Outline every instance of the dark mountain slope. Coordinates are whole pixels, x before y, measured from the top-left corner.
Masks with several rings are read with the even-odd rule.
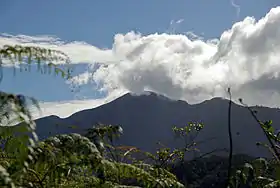
[[[198,145],[202,153],[211,151],[215,149],[228,147],[227,118],[228,100],[217,98],[212,99],[199,104],[191,105],[183,101],[174,101],[151,92],[150,95],[135,96],[130,94],[127,94],[105,105],[92,109],[80,111],[64,119],[54,116],[47,117],[36,120],[38,137],[42,139],[50,135],[62,133],[76,132],[80,133],[98,123],[118,125],[122,126],[125,134],[121,137],[120,144],[133,145],[147,151],[153,151],[157,147],[156,142],[160,141],[168,146],[178,146],[181,142],[175,141],[171,129],[173,125],[180,126],[187,125],[188,122],[197,122],[204,123],[205,127],[196,140],[200,140],[211,139],[202,145]],[[255,156],[268,156],[267,150],[262,148],[257,147],[255,143],[259,141],[266,141],[262,132],[252,117],[247,109],[234,103],[232,106],[232,126],[234,137],[234,152],[237,153],[249,154]],[[280,122],[280,110],[271,108],[266,108],[258,107],[258,113],[261,120],[271,120],[275,122],[274,127],[279,128],[276,123]],[[71,127],[74,124],[76,128]]]

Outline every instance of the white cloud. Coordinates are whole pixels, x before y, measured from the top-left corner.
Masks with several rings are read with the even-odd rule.
[[[50,36],[37,36],[15,35],[17,36],[10,35],[5,33],[5,34],[0,35],[0,47],[4,45],[14,45],[18,44],[32,46],[38,46],[53,49],[59,50],[65,52],[70,58],[73,64],[74,63],[89,63],[96,62],[109,63],[116,60],[117,59],[113,56],[115,55],[111,53],[111,50],[103,49],[93,46],[84,42],[75,41],[73,42],[67,43],[57,38]]]
[[[99,63],[98,67],[94,67],[92,75],[85,73],[79,78],[74,78],[75,82],[80,85],[92,80],[96,82],[101,90],[108,91],[109,95],[116,97],[115,93],[132,92],[140,94],[145,90],[151,90],[175,99],[182,99],[192,103],[196,103],[217,96],[227,97],[226,89],[230,86],[232,89],[233,96],[237,98],[241,97],[250,104],[258,104],[270,106],[280,106],[280,80],[278,75],[280,70],[280,7],[272,9],[267,15],[258,21],[251,17],[247,17],[243,21],[236,23],[229,30],[222,32],[220,39],[213,39],[205,40],[198,38],[191,39],[186,35],[164,34],[152,34],[144,36],[139,33],[131,32],[124,34],[116,34],[112,48],[103,50],[85,43],[79,42],[65,43],[52,37],[44,36],[45,42],[38,40],[38,37],[16,36],[7,37],[3,35],[0,39],[0,43],[13,42],[21,43],[26,41],[31,44],[39,44],[45,47],[55,47],[69,54],[74,63],[82,62]]]
[[[119,88],[138,93],[146,89],[155,91],[176,99],[180,98],[186,100],[191,103],[195,103],[216,96],[226,96],[226,88],[230,86],[235,97],[243,97],[248,102],[257,104],[259,103],[280,105],[280,98],[272,102],[270,98],[273,93],[279,93],[280,88],[277,84],[271,85],[271,79],[279,80],[278,74],[280,70],[280,26],[280,7],[272,9],[265,17],[258,21],[251,17],[244,18],[244,20],[233,25],[231,29],[223,32],[218,42],[211,40],[205,41],[199,40],[190,40],[186,35],[153,34],[145,36],[131,32],[124,35],[120,34],[116,35],[112,51],[124,60],[113,64],[98,68],[93,76],[95,81],[103,83],[106,90],[113,91]],[[254,93],[263,94],[264,99],[260,101],[254,97]],[[266,89],[260,89],[264,79],[266,80]]]
[[[180,19],[176,21],[175,20],[171,20],[169,26],[169,27],[166,32],[170,34],[175,34],[177,29],[178,29],[178,27],[183,21],[184,23],[184,19]]]
[[[41,102],[40,105],[40,112],[36,107],[32,108],[32,115],[34,119],[35,119],[46,116],[54,115],[58,116],[62,118],[65,118],[77,112],[82,110],[94,108],[99,106],[103,104],[104,102],[104,100],[98,99],[94,99],[92,100],[75,100],[71,101],[55,102]]]
[[[110,95],[104,98],[98,99],[75,100],[74,100],[55,102],[41,102],[39,103],[40,107],[40,110],[33,106],[30,108],[32,115],[33,118],[35,119],[47,116],[54,115],[64,118],[68,117],[73,114],[82,110],[90,109],[95,108],[104,104],[108,103],[112,101],[118,97],[124,94],[124,92],[122,92],[118,91],[118,92],[111,93]]]
[[[240,5],[236,4],[235,0],[230,0],[231,5],[236,9],[236,17],[239,18],[241,9]]]

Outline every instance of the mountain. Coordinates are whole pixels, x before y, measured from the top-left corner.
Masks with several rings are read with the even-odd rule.
[[[159,141],[167,146],[171,147],[182,146],[183,142],[175,139],[171,128],[175,125],[179,127],[184,126],[191,122],[203,123],[204,127],[196,139],[197,141],[206,140],[203,144],[197,146],[201,153],[209,152],[216,149],[228,148],[229,143],[228,138],[227,122],[228,118],[228,100],[220,98],[215,98],[203,102],[199,104],[189,104],[183,101],[176,101],[160,95],[151,92],[145,95],[138,95],[126,94],[119,98],[111,102],[96,108],[81,111],[74,114],[67,118],[60,118],[56,116],[49,116],[36,120],[37,126],[37,134],[41,140],[51,135],[72,132],[82,133],[88,128],[99,123],[117,125],[121,125],[124,131],[123,135],[118,142],[121,144],[135,146],[146,151],[154,151],[159,146],[155,143]],[[271,155],[266,149],[256,145],[256,142],[267,142],[259,126],[245,107],[232,103],[232,128],[234,153],[241,154],[247,154],[253,156],[261,156],[266,157]],[[262,120],[271,120],[277,123],[273,125],[278,129],[277,122],[280,122],[280,109],[261,107],[256,107],[258,113],[258,117]],[[227,154],[227,152],[220,152],[219,155]],[[193,157],[194,153],[190,153],[190,157]]]

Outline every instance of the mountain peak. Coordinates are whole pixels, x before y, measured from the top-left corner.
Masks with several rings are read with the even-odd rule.
[[[128,94],[131,96],[147,96],[159,98],[163,99],[172,100],[170,98],[166,97],[166,96],[155,92],[149,91],[145,91],[139,94],[131,93]]]
[[[128,93],[122,96],[122,97],[127,98],[142,98],[147,97],[153,99],[162,100],[166,101],[181,102],[188,104],[188,102],[184,100],[179,100],[173,99],[164,95],[151,91],[145,91],[139,94],[132,93]],[[221,97],[212,97],[214,98],[207,99],[197,104],[224,104],[229,102],[229,100],[225,98]]]
[[[162,101],[177,102],[182,103],[189,104],[187,101],[183,100],[178,100],[170,98],[165,95],[161,94],[151,91],[145,91],[141,93],[133,93],[131,92],[127,93],[120,97],[116,99],[116,101],[118,100],[122,101],[123,100],[127,100],[142,99],[146,98],[152,101]],[[223,105],[228,104],[229,100],[225,98],[221,97],[212,97],[214,98],[207,99],[199,103],[192,104],[195,105],[201,104],[203,105],[207,104],[208,105]],[[232,103],[236,104],[235,102]]]
[[[119,98],[120,100],[120,98],[128,100],[139,99],[145,99],[143,98],[149,99],[153,101],[160,101],[177,102],[189,104],[186,101],[173,99],[165,95],[161,94],[151,91],[145,91],[141,93],[133,93],[131,92],[126,94]]]

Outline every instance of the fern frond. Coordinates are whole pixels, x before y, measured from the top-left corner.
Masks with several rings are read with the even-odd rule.
[[[65,63],[66,63],[66,65],[70,63],[70,60],[68,56],[64,53],[60,51],[32,46],[24,46],[18,45],[12,46],[8,45],[4,45],[0,50],[0,66],[4,65],[2,64],[4,59],[9,61],[13,64],[16,65],[16,63],[25,63],[29,64],[36,63],[38,67],[38,70],[41,70],[43,64],[44,66],[44,71],[45,73],[47,68],[50,73],[52,68],[53,68],[56,75],[61,74],[62,77],[65,78],[69,79],[71,77],[70,72],[71,74],[71,70],[70,68],[65,71],[63,69],[59,68],[60,67],[52,62],[57,61],[61,61]]]

